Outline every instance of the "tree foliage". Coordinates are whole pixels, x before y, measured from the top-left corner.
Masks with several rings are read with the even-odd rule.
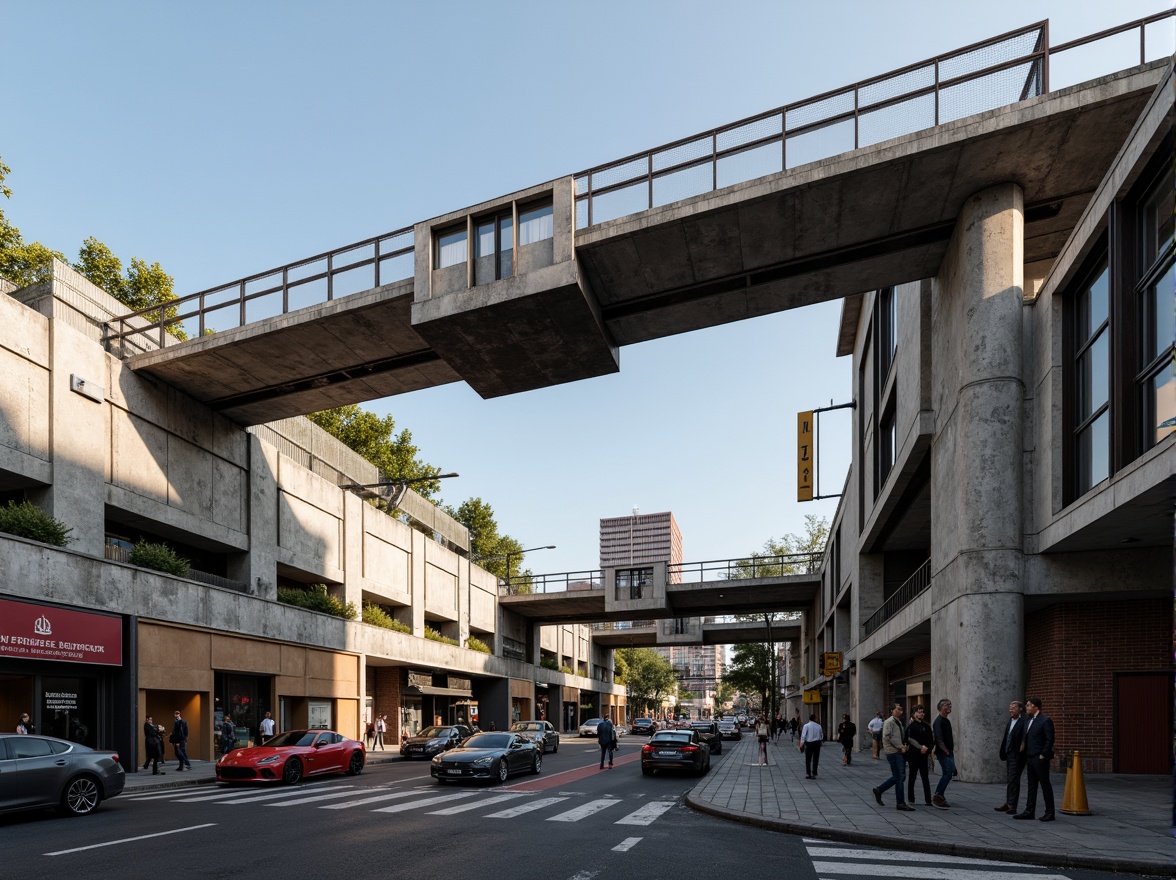
[[[378,468],[389,480],[429,478],[441,473],[439,469],[420,459],[418,447],[413,443],[411,432],[405,429],[395,434],[395,422],[391,414],[381,417],[356,405],[347,405],[310,414],[308,418]],[[413,490],[429,499],[440,490],[440,481],[428,479],[410,484]]]
[[[759,695],[765,708],[770,705],[774,682],[773,672],[774,662],[774,653],[767,643],[747,643],[734,646],[731,663],[724,672],[722,681],[735,690]]]
[[[622,648],[615,651],[618,670],[623,666],[628,705],[634,718],[638,712],[656,711],[664,698],[672,693],[677,683],[675,672],[669,661],[652,648]]]
[[[471,557],[484,569],[503,579],[519,576],[522,560],[522,544],[517,540],[500,532],[492,506],[480,498],[470,498],[455,508],[447,508],[447,512],[470,531]]]

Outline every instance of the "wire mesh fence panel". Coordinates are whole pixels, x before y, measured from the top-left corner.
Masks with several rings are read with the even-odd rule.
[[[779,172],[784,168],[780,142],[772,142],[747,150],[722,157],[718,160],[717,175],[717,184],[721,188]]]
[[[1006,106],[1020,100],[1022,93],[1031,96],[1037,95],[1038,72],[1041,66],[1036,62],[1027,62],[943,89],[940,93],[940,123],[954,121],[978,113]]]
[[[940,81],[949,80],[979,71],[991,66],[1014,60],[1034,52],[1043,31],[1039,26],[1021,33],[1012,35],[1000,41],[983,45],[962,53],[941,58],[939,64],[939,73]]]
[[[583,196],[588,193],[589,189],[588,174],[582,174],[574,178],[574,184],[577,195]]]
[[[648,183],[643,179],[638,183],[600,195],[593,196],[592,207],[593,225],[630,214],[646,210],[649,206]]]
[[[589,225],[588,221],[589,213],[589,201],[587,196],[576,200],[576,229],[584,229]]]
[[[855,102],[853,89],[848,89],[836,94],[789,109],[785,115],[785,126],[787,131],[792,131],[810,124],[814,124],[854,110]]]
[[[206,330],[210,329],[221,332],[241,326],[240,311],[240,303],[234,302],[226,305],[204,310],[204,325]]]
[[[251,279],[245,283],[245,296],[275,288],[280,288],[283,282],[283,278],[281,270],[276,270],[261,276]]]
[[[283,314],[283,297],[281,291],[263,295],[246,302],[246,322],[250,323],[267,319]]]
[[[737,126],[719,131],[716,136],[716,148],[718,152],[752,143],[763,138],[782,135],[782,113],[776,113],[765,117],[758,118]]]
[[[322,303],[327,300],[327,282],[325,278],[319,278],[314,280],[291,283],[287,288],[288,310],[294,311],[305,307]]]
[[[935,67],[933,62],[918,68],[867,84],[859,88],[858,106],[863,107],[899,96],[919,89],[933,86],[935,82]]]
[[[708,134],[684,143],[662,150],[653,153],[652,159],[654,172],[697,159],[712,156],[713,138]]]
[[[1144,27],[1144,36],[1145,44],[1144,61],[1149,62],[1167,58],[1176,53],[1176,25],[1170,17],[1160,21],[1149,24]]]
[[[854,146],[854,119],[848,119],[799,135],[788,137],[785,155],[788,169],[852,150]]]
[[[1140,62],[1139,30],[1135,29],[1052,54],[1050,60],[1050,85],[1051,91],[1095,79],[1100,76],[1137,66]],[[1171,29],[1171,20],[1167,23]]]
[[[336,299],[359,292],[372,289],[374,285],[374,266],[360,266],[354,268],[334,273],[332,277],[332,297]]]
[[[413,251],[395,256],[382,258],[380,262],[379,280],[381,285],[392,283],[413,277],[415,268]]]
[[[327,270],[327,260],[325,256],[321,258],[312,260],[293,266],[287,267],[287,277],[289,281],[294,281],[325,273]]]
[[[713,169],[710,160],[705,163],[654,178],[653,187],[653,206],[659,206],[711,191],[713,186]]]
[[[926,94],[859,114],[858,147],[863,147],[935,126],[935,94]]]
[[[639,178],[644,179],[648,172],[648,159],[645,155],[637,158],[592,172],[592,188],[594,192],[612,185]]]

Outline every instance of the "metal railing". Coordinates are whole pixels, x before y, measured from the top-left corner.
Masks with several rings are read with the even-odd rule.
[[[674,564],[668,565],[668,578],[671,583],[694,583],[725,580],[737,580],[807,574],[813,574],[819,569],[823,554],[819,552],[747,557],[733,559]]]
[[[604,575],[602,570],[591,570],[550,574],[530,574],[516,575],[500,582],[500,594],[505,595],[521,595],[537,593],[573,592],[577,590],[599,589],[604,587]]]
[[[863,636],[869,636],[914,599],[929,588],[931,580],[930,573],[930,559],[927,559],[883,604],[862,624]]]
[[[243,583],[189,567],[184,577],[204,584],[233,590],[239,592],[249,592],[247,585]],[[104,555],[107,560],[129,564],[133,564],[130,559],[132,551],[120,546],[107,543],[104,547]]]
[[[655,627],[658,621],[652,620],[634,620],[632,621],[616,621],[598,622],[591,624],[593,631],[617,631],[621,632],[630,630]]]
[[[898,69],[573,174],[576,185],[575,218],[577,229],[744,182],[1049,92],[1051,56],[1139,30],[1139,64],[1147,62],[1146,27],[1175,16],[1176,10],[1169,10],[1050,47],[1048,19]],[[204,336],[209,330],[224,330],[414,276],[414,228],[410,226],[119,317],[108,323],[107,345],[122,356],[180,342],[168,332],[181,328],[186,335]]]

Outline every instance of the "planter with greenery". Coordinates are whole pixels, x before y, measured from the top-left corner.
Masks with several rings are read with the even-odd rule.
[[[277,601],[345,619],[352,620],[358,616],[354,602],[344,602],[329,594],[325,584],[316,584],[304,589],[300,588],[279,587],[277,591]]]
[[[466,648],[490,655],[492,652],[490,647],[484,642],[478,638],[472,635],[467,638]]]
[[[424,635],[426,639],[458,647],[460,643],[456,640],[443,635],[438,631],[426,625]]]
[[[128,562],[133,565],[154,570],[181,577],[187,577],[189,570],[189,561],[177,555],[173,548],[164,543],[152,543],[141,540],[135,545],[128,558]]]
[[[554,659],[547,658],[543,658],[540,663],[540,667],[554,671],[559,671],[559,667],[557,663]]]
[[[364,604],[362,612],[362,621],[368,624],[411,635],[411,627],[394,618],[378,605],[369,602]]]
[[[65,546],[72,540],[69,536],[72,529],[68,528],[61,522],[28,501],[16,502],[10,500],[6,506],[0,508],[0,532],[61,547]]]

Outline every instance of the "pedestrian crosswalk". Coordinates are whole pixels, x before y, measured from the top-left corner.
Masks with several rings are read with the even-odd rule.
[[[573,792],[561,792],[556,796],[542,797],[532,791],[488,790],[441,791],[434,785],[421,785],[409,788],[400,787],[400,782],[382,786],[366,787],[350,784],[302,785],[276,791],[238,788],[196,793],[188,789],[124,796],[119,801],[171,802],[178,804],[209,804],[217,806],[254,805],[267,808],[310,807],[327,810],[357,810],[381,814],[392,814],[419,811],[427,815],[467,814],[488,819],[503,820],[545,811],[551,815],[541,816],[548,821],[570,823],[579,822],[607,811],[607,819],[618,825],[649,826],[676,805],[678,799],[654,799],[642,801],[636,809],[623,810],[624,805],[633,806],[632,798],[613,795],[591,797]]]
[[[1018,877],[1032,878],[1036,880],[1070,880],[1065,875],[1053,873],[1036,866],[969,857],[892,850],[835,843],[809,838],[803,838],[818,880],[845,880],[864,877],[897,876],[911,880],[1011,880]]]

